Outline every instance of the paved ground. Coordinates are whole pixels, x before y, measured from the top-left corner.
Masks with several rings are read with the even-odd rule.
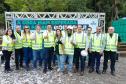
[[[86,69],[85,74],[84,76],[80,76],[77,74],[73,74],[73,77],[68,76],[67,74],[65,75],[60,75],[54,70],[51,72],[46,73],[48,74],[43,74],[42,71],[42,69],[37,70],[33,70],[28,72],[24,70],[16,71],[15,70],[11,73],[6,74],[6,73],[3,72],[3,66],[0,67],[0,84],[125,84],[126,82],[126,58],[122,57],[119,60],[119,62],[117,62],[116,67],[116,75],[115,77],[110,75],[110,68],[107,73],[108,74],[102,75],[104,74],[100,75],[96,74],[95,72],[90,74],[88,73],[88,69]],[[102,66],[101,67],[102,69]]]

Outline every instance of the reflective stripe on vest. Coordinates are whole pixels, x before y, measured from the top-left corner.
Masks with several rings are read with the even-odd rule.
[[[65,39],[64,50],[65,54],[72,55],[74,54],[74,46],[72,45],[70,41],[70,37],[67,36]]]
[[[77,44],[76,48],[85,48],[86,46],[86,36],[84,36],[84,31],[83,33],[80,37],[80,35],[75,33],[75,39]]]
[[[92,51],[100,52],[102,48],[102,36],[103,38],[102,34],[98,34],[100,35],[100,38],[97,38],[95,35],[97,34],[94,34],[92,40]]]
[[[34,40],[32,40],[32,49],[35,50],[42,49],[42,44],[43,38],[42,34],[38,34],[36,31],[35,36],[36,39]]]
[[[23,47],[32,47],[30,36],[31,35],[24,35],[23,40]]]
[[[53,30],[50,34],[48,31],[48,39],[44,39],[44,47],[48,48],[49,47],[54,47],[55,42],[54,41],[54,34]]]
[[[108,51],[117,51],[117,47],[118,39],[118,34],[113,33],[112,39],[108,33],[106,35],[106,43],[105,50]]]
[[[16,31],[15,34],[17,41],[15,43],[15,49],[19,49],[22,48],[22,44],[21,37]]]

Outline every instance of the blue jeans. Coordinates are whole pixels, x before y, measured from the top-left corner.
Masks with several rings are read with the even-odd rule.
[[[32,54],[32,48],[26,47],[24,47],[23,49],[24,55],[24,59],[25,65],[28,69],[29,68],[29,64],[33,57]]]
[[[60,55],[56,55],[57,58],[58,68],[60,68]]]
[[[61,55],[60,58],[60,69],[63,73],[64,69],[64,67],[66,60],[67,56],[68,58],[68,63],[67,68],[68,72],[72,72],[73,60],[73,55]]]
[[[37,50],[33,50],[33,67],[36,68],[37,68],[37,63],[39,60],[39,66],[42,66],[43,56],[43,50],[41,49]]]

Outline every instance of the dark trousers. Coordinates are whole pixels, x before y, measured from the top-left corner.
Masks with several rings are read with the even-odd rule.
[[[104,51],[104,57],[103,70],[107,70],[108,66],[108,60],[110,59],[111,62],[110,67],[112,72],[115,71],[115,68],[116,56],[117,55],[116,52],[108,51]]]
[[[88,67],[91,67],[91,63],[92,55],[88,50]]]
[[[98,52],[92,52],[91,63],[91,67],[93,70],[96,64],[96,71],[99,70],[100,64],[101,54]]]
[[[15,49],[15,60],[16,68],[19,68],[19,64],[22,68],[23,64],[23,48],[19,49]]]
[[[3,55],[5,59],[5,70],[10,70],[10,59],[12,52],[12,51],[3,50]]]
[[[85,67],[86,56],[85,58],[85,56],[81,56],[81,51],[85,49],[75,48],[75,53],[74,57],[75,55],[74,59],[75,67],[78,71],[79,69],[79,65],[80,67],[80,71],[84,71]],[[79,61],[80,61],[80,62],[79,63]]]
[[[50,69],[52,68],[51,65],[53,57],[54,49],[55,48],[52,47],[48,48],[44,48],[44,54],[45,52],[44,59],[44,70],[47,70],[47,66],[49,70]]]

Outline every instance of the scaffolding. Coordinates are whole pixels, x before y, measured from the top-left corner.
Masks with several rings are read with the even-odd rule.
[[[105,13],[97,13],[93,12],[95,13],[91,12],[5,12],[5,19],[6,29],[9,28],[13,28],[13,27],[12,23],[13,25],[13,20],[16,18],[28,18],[32,19],[30,18],[35,19],[87,19],[89,18],[92,19],[90,18],[94,19],[98,19],[98,26],[102,27],[104,30],[105,32]]]

